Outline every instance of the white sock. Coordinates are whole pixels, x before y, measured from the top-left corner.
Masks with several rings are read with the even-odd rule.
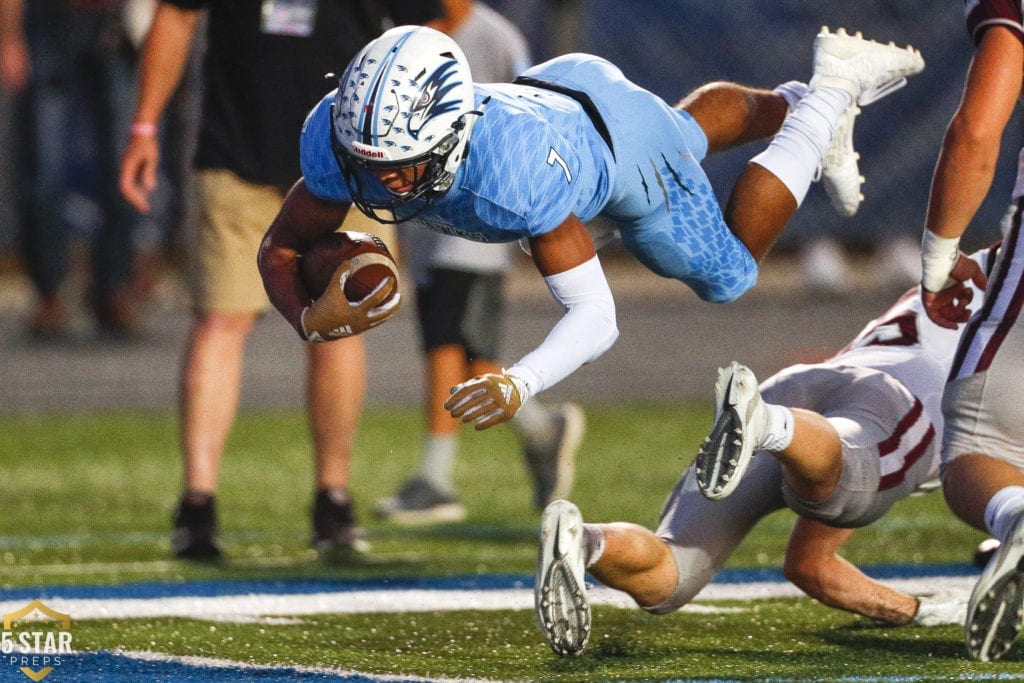
[[[424,442],[423,454],[419,472],[420,476],[442,490],[452,490],[451,473],[457,446],[457,438],[454,434],[450,435],[431,435],[427,436]]]
[[[786,117],[780,130],[774,137],[766,150],[753,158],[751,162],[761,165],[778,178],[789,190],[795,199],[798,206],[802,204],[812,182],[816,179],[839,121],[852,101],[848,94],[838,88],[819,88],[807,92],[790,115]]]
[[[790,114],[792,113],[808,91],[808,84],[796,80],[783,83],[774,88],[773,92],[781,96],[786,100]]]
[[[598,525],[590,524],[584,524],[583,530],[584,534],[585,567],[588,568],[594,565],[600,558],[603,554],[605,547],[605,537],[602,530]]]
[[[1000,542],[1005,541],[1011,525],[1015,520],[1018,514],[1024,507],[1024,487],[1018,486],[1008,486],[1001,489],[992,496],[986,506],[984,519],[987,528]]]
[[[774,404],[764,403],[766,410],[767,419],[766,432],[758,446],[758,450],[782,451],[791,444],[794,433],[794,419],[791,410],[784,406]]]

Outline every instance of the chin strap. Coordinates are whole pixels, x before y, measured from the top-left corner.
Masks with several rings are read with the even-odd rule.
[[[464,159],[468,143],[473,129],[478,119],[484,115],[484,110],[490,99],[488,96],[482,101],[480,109],[467,112],[461,116],[452,126],[453,130],[460,135],[458,141],[448,155],[445,163],[444,170],[448,176],[447,182],[449,187],[454,178],[456,171]],[[445,186],[444,190],[449,189]]]

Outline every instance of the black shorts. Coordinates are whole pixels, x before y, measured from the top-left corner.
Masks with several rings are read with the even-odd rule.
[[[416,288],[416,299],[423,351],[454,344],[463,346],[469,359],[498,360],[504,305],[504,275],[497,273],[480,273],[443,269],[430,269],[430,285]]]

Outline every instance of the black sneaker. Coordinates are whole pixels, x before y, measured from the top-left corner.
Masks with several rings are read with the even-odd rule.
[[[312,510],[313,528],[314,532],[312,544],[323,560],[333,563],[342,563],[354,560],[369,552],[370,546],[362,529],[357,527],[353,499],[346,489],[321,489],[317,494]]]
[[[181,559],[209,561],[222,559],[222,552],[217,539],[217,527],[214,497],[210,494],[186,493],[181,497],[173,523],[172,550],[175,556]]]

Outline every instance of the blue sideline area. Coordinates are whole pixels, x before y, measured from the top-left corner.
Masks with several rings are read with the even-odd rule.
[[[16,588],[0,591],[0,600],[27,600],[59,597],[67,599],[140,599],[174,597],[205,597],[253,594],[300,594],[376,590],[490,590],[532,588],[534,581],[533,575],[509,574],[489,574],[439,577],[382,578],[357,580],[339,579],[255,580],[219,580],[191,582],[145,582],[114,585],[54,585]],[[910,565],[903,564],[864,566],[865,574],[880,580],[915,577],[961,576],[981,572],[971,564]],[[785,582],[779,569],[725,569],[714,578],[715,583]]]

